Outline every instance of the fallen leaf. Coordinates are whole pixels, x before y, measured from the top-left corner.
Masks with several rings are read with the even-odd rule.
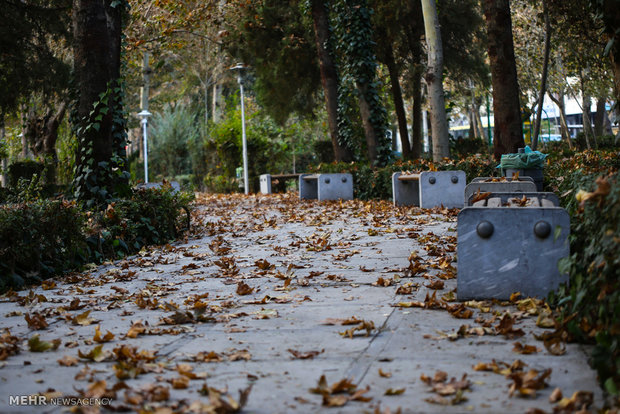
[[[95,334],[92,340],[98,343],[103,343],[108,342],[114,339],[115,335],[109,331],[103,336],[101,334],[100,327],[98,324],[95,330]]]
[[[59,365],[68,367],[77,365],[79,359],[76,357],[68,355],[66,355],[56,361],[60,364]]]
[[[385,391],[384,395],[389,396],[395,396],[400,395],[404,393],[406,389],[404,388],[392,389],[394,388],[389,388]]]
[[[96,322],[95,319],[89,317],[91,311],[89,310],[81,314],[76,315],[72,320],[73,324],[77,325],[86,326],[87,326],[95,322]]]
[[[25,316],[25,319],[28,324],[29,328],[35,330],[42,330],[47,328],[48,327],[48,323],[46,321],[44,316],[37,312],[34,312],[31,316],[28,312]]]
[[[381,377],[385,378],[389,378],[393,375],[392,374],[388,372],[384,372],[381,368],[379,368],[378,373],[380,376]]]
[[[526,355],[535,353],[539,352],[539,348],[535,346],[531,345],[524,345],[519,342],[515,342],[517,343],[514,343],[513,352]]]
[[[34,352],[43,352],[57,349],[61,343],[61,340],[59,339],[52,340],[51,342],[40,340],[39,335],[35,335],[28,340],[29,351]]]
[[[555,388],[553,392],[550,394],[549,398],[549,402],[551,403],[555,403],[559,401],[564,397],[560,388]]]
[[[138,320],[134,322],[125,336],[127,338],[137,338],[137,336],[145,332],[146,331],[146,327],[144,325],[141,320]]]
[[[311,359],[320,354],[324,352],[324,349],[320,351],[311,351],[303,352],[291,349],[288,349],[288,353],[289,352],[297,359]]]
[[[236,293],[239,295],[247,295],[253,293],[256,289],[252,288],[244,282],[240,281],[237,285]]]
[[[107,359],[111,355],[109,350],[103,351],[103,345],[98,345],[92,349],[87,353],[82,353],[82,351],[78,349],[78,354],[80,358],[87,359],[96,362],[101,362]]]

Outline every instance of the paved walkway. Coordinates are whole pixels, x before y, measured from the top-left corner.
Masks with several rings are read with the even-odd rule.
[[[545,324],[545,307],[536,301],[523,300],[508,304],[477,302],[461,305],[455,299],[456,211],[430,211],[413,208],[394,209],[388,202],[301,202],[291,195],[265,196],[201,196],[195,235],[190,239],[48,283],[41,288],[0,299],[1,328],[4,333],[0,340],[0,377],[0,412],[60,412],[68,408],[52,404],[57,396],[100,398],[102,412],[112,408],[146,412],[217,412],[234,412],[239,400],[238,390],[246,390],[248,413],[388,412],[421,413],[523,413],[535,407],[551,413],[550,395],[558,387],[566,398],[560,405],[580,404],[593,394],[594,406],[602,407],[602,396],[582,346],[569,344],[561,356],[553,356],[535,336],[553,331],[536,326]],[[46,406],[15,405],[15,396],[44,395]],[[81,407],[88,412],[98,411],[92,407]]]

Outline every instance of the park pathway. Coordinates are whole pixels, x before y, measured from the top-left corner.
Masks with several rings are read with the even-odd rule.
[[[604,404],[584,347],[551,339],[546,342],[536,339],[553,332],[547,308],[541,301],[518,297],[508,302],[456,302],[456,210],[395,209],[389,202],[332,202],[300,201],[293,195],[247,196],[199,196],[197,202],[192,235],[188,239],[45,283],[42,287],[0,297],[0,412],[64,412],[70,407],[57,405],[56,397],[75,397],[73,404],[99,401],[105,405],[78,407],[85,412],[120,410],[160,413],[181,412],[235,412],[241,399],[246,413],[397,413],[501,413],[550,412],[563,406],[568,413],[592,402],[591,410]],[[24,397],[43,395],[36,410]]]

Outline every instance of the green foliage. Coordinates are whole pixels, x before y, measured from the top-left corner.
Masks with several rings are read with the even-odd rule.
[[[489,153],[488,145],[484,139],[478,138],[450,138],[450,153],[454,156],[460,157],[464,157],[469,154],[482,153]]]
[[[172,106],[168,104],[161,113],[156,113],[150,125],[149,170],[149,175],[159,180],[164,179],[173,179],[178,175],[189,174],[192,170],[192,161],[196,161],[190,156],[190,147],[196,149],[196,143],[199,139],[199,131],[196,125],[195,114],[191,113],[187,107],[183,105]]]
[[[561,196],[561,204],[571,214],[570,256],[560,263],[561,270],[570,275],[570,281],[549,299],[556,304],[560,313],[561,328],[569,333],[571,340],[595,344],[592,356],[592,362],[608,392],[615,394],[620,383],[620,307],[620,288],[618,276],[620,264],[620,186],[618,170],[620,166],[620,154],[616,151],[586,151],[567,157],[561,152],[551,154],[549,164],[546,170],[547,187]]]
[[[30,160],[25,160],[17,162],[10,164],[7,172],[8,184],[11,187],[16,188],[20,180],[20,179],[25,180],[30,182],[34,175],[41,176],[45,167],[44,164]]]
[[[241,59],[245,63],[250,65],[256,78],[251,90],[255,92],[259,102],[278,124],[283,124],[291,113],[310,114],[315,110],[317,91],[320,87],[320,79],[314,37],[311,24],[299,8],[303,6],[299,0],[283,2],[279,0],[265,0],[260,2],[250,2],[239,8],[242,12],[231,24],[226,44],[230,54]]]
[[[240,113],[237,105],[228,104],[229,109],[222,121],[209,127],[206,133],[205,152],[213,157],[207,160],[207,173],[205,183],[210,191],[218,191],[230,192],[237,188],[235,183],[236,169],[242,165],[242,137]],[[288,147],[285,131],[270,118],[263,113],[248,111],[246,122],[247,145],[249,157],[248,169],[251,188],[257,188],[259,175],[264,173],[268,170],[278,170],[286,164]]]
[[[87,207],[104,206],[120,195],[127,194],[129,174],[126,170],[125,147],[127,141],[126,124],[126,113],[123,107],[123,99],[124,95],[121,81],[110,83],[105,92],[101,93],[98,101],[93,103],[93,108],[88,116],[74,124],[75,132],[79,141],[77,160],[74,176],[75,197],[85,203]],[[98,154],[95,148],[95,142],[108,140],[101,128],[111,117],[111,124],[110,131],[112,152],[108,158],[99,160],[103,154]]]
[[[0,291],[14,287],[18,288],[79,267],[88,262],[100,262],[107,258],[116,259],[138,251],[145,245],[162,244],[180,236],[189,226],[189,204],[192,196],[186,193],[174,193],[170,186],[165,186],[161,189],[133,190],[131,197],[110,204],[105,212],[85,213],[73,202],[41,199],[26,203],[0,205]]]
[[[379,166],[384,166],[389,162],[391,154],[391,143],[387,133],[389,127],[387,113],[379,94],[380,87],[377,76],[377,59],[373,52],[374,46],[371,20],[372,10],[369,6],[367,0],[337,0],[332,7],[332,19],[335,33],[337,38],[336,49],[339,58],[342,77],[351,76],[358,90],[368,104],[370,113],[370,119],[377,140],[376,144],[377,158],[370,161]],[[344,142],[348,143],[355,138],[347,134],[351,134],[352,128],[344,122],[348,118],[347,108],[340,108],[339,123],[345,128],[340,133]],[[343,96],[344,91],[340,91],[338,96]],[[347,81],[340,86],[346,88]],[[344,105],[339,98],[339,106]]]
[[[70,66],[62,57],[64,50],[68,49],[68,41],[70,37],[71,0],[37,0],[35,1],[3,1],[0,10],[0,49],[2,53],[0,64],[0,114],[9,113],[17,108],[19,101],[34,91],[41,92],[49,97],[53,92],[67,87],[69,78]]]
[[[144,246],[150,245],[163,244],[179,236],[188,224],[188,206],[192,196],[188,193],[175,193],[171,185],[165,185],[160,189],[136,189],[132,191],[131,197],[119,200],[110,204],[97,221],[97,226],[91,232],[88,242],[95,260],[101,260],[107,257],[122,257],[138,251]]]
[[[74,268],[83,261],[86,244],[83,236],[84,216],[73,202],[40,200],[32,203],[23,203],[0,206],[0,291],[12,287],[20,287],[27,283],[36,282],[68,269]]]

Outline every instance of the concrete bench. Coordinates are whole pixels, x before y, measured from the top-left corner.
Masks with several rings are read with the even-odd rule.
[[[418,173],[408,173],[396,172],[392,176],[393,201],[395,206],[406,206],[410,205],[419,206],[422,208],[434,208],[442,205],[447,208],[462,208],[464,204],[463,199],[463,193],[466,183],[466,176],[464,171],[425,171]]]
[[[501,207],[507,204],[517,204],[522,202],[525,196],[527,206],[555,207],[559,206],[559,198],[555,193],[549,192],[482,192],[471,195],[466,202],[466,206],[488,206],[486,201],[493,199],[495,203],[499,202]]]
[[[562,208],[558,207],[554,198],[545,194],[515,193],[494,193],[488,198],[479,201],[473,206],[463,208],[459,213],[457,221],[457,297],[459,301],[475,299],[493,299],[508,300],[513,292],[521,292],[522,295],[543,298],[551,291],[557,289],[560,284],[568,281],[568,275],[561,274],[558,268],[558,261],[569,255],[569,245],[570,219],[568,213]]]
[[[149,183],[141,183],[137,185],[136,186],[137,189],[157,189],[161,188],[165,184],[161,182],[151,182]],[[171,185],[174,193],[180,192],[181,188],[179,183],[175,181],[171,181],[166,183]]]
[[[277,184],[281,181],[283,182],[287,180],[294,179],[296,180],[299,179],[300,174],[273,174],[275,175],[267,174],[261,174],[260,177],[260,192],[264,194],[272,194],[272,184]]]
[[[299,193],[300,199],[318,199],[319,201],[328,200],[339,200],[337,199],[349,200],[353,200],[353,178],[351,174],[347,173],[328,173],[326,174],[301,174],[299,177]]]
[[[533,193],[537,192],[537,188],[532,179],[528,177],[526,178],[520,177],[520,180],[513,180],[510,178],[477,177],[464,188],[464,201],[466,204],[474,194],[488,192],[494,193],[501,192],[517,192],[522,193],[526,192]]]

